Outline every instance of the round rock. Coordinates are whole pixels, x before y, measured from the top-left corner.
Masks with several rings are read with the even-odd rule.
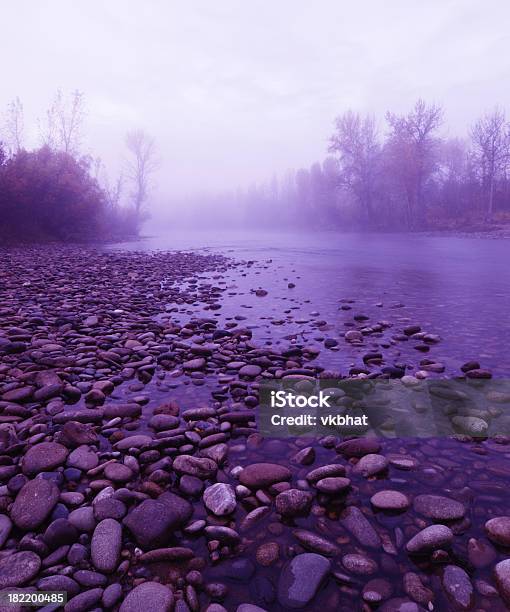
[[[45,471],[50,471],[64,463],[68,454],[68,449],[64,446],[55,442],[43,442],[30,448],[22,460],[22,469],[23,473],[29,476],[34,476],[39,473]]]
[[[409,507],[410,503],[406,495],[398,491],[392,490],[383,490],[374,494],[370,500],[373,506],[379,510],[394,511],[404,511]]]
[[[415,497],[413,507],[416,512],[434,520],[444,521],[457,520],[463,517],[465,513],[465,508],[463,504],[448,497],[436,495],[423,494]]]
[[[291,473],[289,469],[282,465],[270,463],[255,463],[244,468],[239,475],[239,479],[241,483],[251,489],[266,488],[278,482],[287,481],[291,480]]]
[[[11,518],[18,528],[25,530],[29,530],[34,529],[42,524],[47,518],[55,506],[59,498],[59,490],[53,482],[41,478],[37,478],[29,481],[22,487],[15,500],[11,510]]]
[[[206,507],[214,514],[218,516],[224,516],[232,513],[236,507],[236,498],[234,490],[231,485],[223,483],[217,483],[205,489],[203,496],[203,500]]]
[[[119,562],[122,543],[122,528],[119,522],[111,518],[107,518],[100,522],[95,529],[93,535],[91,543],[91,554],[92,562],[99,572],[111,573],[115,570]]]
[[[38,555],[30,551],[21,551],[5,557],[0,560],[0,588],[20,586],[28,582],[37,575],[41,565],[41,561]]]
[[[487,535],[492,542],[504,546],[510,547],[510,516],[501,516],[488,520],[485,524],[485,528]]]
[[[313,553],[303,553],[293,558],[283,569],[280,575],[278,586],[278,601],[284,607],[295,609],[304,608],[313,600],[321,585],[329,573],[331,568],[330,561],[321,555]]]
[[[173,606],[173,593],[168,587],[156,582],[145,582],[132,589],[121,604],[119,612],[139,612],[142,610],[151,610],[155,612],[170,612]]]

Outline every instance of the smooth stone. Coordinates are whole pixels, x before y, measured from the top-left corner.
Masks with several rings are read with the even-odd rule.
[[[238,372],[239,376],[244,376],[252,378],[254,378],[262,373],[262,369],[260,366],[256,365],[252,365],[248,364],[240,368]]]
[[[203,457],[196,457],[189,455],[179,455],[174,461],[172,466],[175,472],[181,475],[185,474],[205,480],[213,478],[217,471],[217,464],[211,459]]]
[[[10,518],[6,515],[0,513],[0,548],[3,547],[10,534],[12,527],[12,522]]]
[[[355,438],[342,442],[336,446],[336,451],[340,454],[346,457],[361,457],[368,454],[377,454],[381,448],[380,442],[375,438]]]
[[[426,587],[417,573],[411,572],[407,572],[403,578],[404,592],[416,602],[428,608],[430,603],[434,601],[434,595],[433,591]]]
[[[36,528],[42,524],[50,514],[57,503],[59,496],[59,490],[53,482],[41,478],[37,478],[27,482],[22,488],[18,494],[13,504],[11,511],[11,518],[17,527],[24,530],[31,530]]]
[[[382,455],[371,453],[369,453],[360,458],[360,459],[353,469],[354,473],[367,477],[373,476],[385,471],[387,468],[389,463],[386,457]]]
[[[444,496],[424,494],[416,496],[413,503],[414,510],[418,513],[432,519],[441,521],[448,520],[457,520],[463,517],[465,513],[465,508],[463,504],[457,501]]]
[[[192,507],[187,501],[169,492],[162,495],[156,500],[149,499],[144,501],[133,509],[123,520],[124,525],[130,530],[139,545],[143,548],[150,548],[163,546],[168,542],[174,531],[188,520],[192,512]]]
[[[207,488],[206,488],[203,494],[203,500],[206,507],[214,514],[218,516],[224,516],[232,513],[236,507],[236,498],[234,490],[231,485],[223,483],[217,483]]]
[[[496,564],[494,571],[497,586],[500,593],[504,600],[510,605],[510,557],[509,559],[505,559]]]
[[[94,509],[89,506],[78,508],[70,513],[68,517],[69,522],[73,524],[80,532],[84,532],[89,533],[94,530],[96,525],[96,521],[94,517]]]
[[[360,544],[366,547],[379,549],[381,546],[381,540],[374,528],[362,512],[356,506],[350,506],[342,513],[340,520],[341,524],[357,539]]]
[[[78,539],[79,533],[76,527],[65,518],[58,518],[49,524],[44,534],[43,539],[50,548],[55,548],[67,544],[72,544]]]
[[[251,489],[266,488],[278,482],[287,481],[291,480],[291,471],[283,465],[270,463],[254,463],[244,468],[239,475],[239,479],[241,483]]]
[[[103,588],[94,588],[82,592],[68,601],[64,608],[64,612],[85,612],[89,610],[98,603],[101,599],[103,592]]]
[[[38,555],[31,551],[20,551],[4,557],[0,560],[0,588],[20,586],[28,582],[38,574],[41,564],[41,560]]]
[[[151,447],[153,440],[150,436],[142,434],[137,434],[124,438],[114,445],[115,449],[120,451],[127,450],[131,448],[138,448]]]
[[[127,466],[121,463],[116,462],[107,465],[104,470],[104,474],[106,478],[114,482],[122,482],[120,483],[128,482],[133,477],[133,473],[131,469]]]
[[[106,587],[103,593],[102,598],[102,603],[105,608],[111,608],[121,599],[122,595],[122,588],[121,584],[117,583],[113,583]]]
[[[139,612],[142,610],[150,610],[153,612],[170,612],[173,606],[174,600],[173,593],[168,587],[156,582],[149,581],[139,585],[129,592],[120,607],[119,612]]]
[[[334,495],[342,493],[346,491],[351,485],[351,480],[347,478],[343,477],[325,477],[327,478],[322,478],[315,483],[315,487],[321,492],[330,495]]]
[[[314,552],[329,556],[333,556],[339,553],[339,548],[332,542],[324,538],[313,532],[302,529],[293,530],[293,534],[303,547]]]
[[[410,503],[408,497],[404,494],[398,491],[392,490],[383,490],[374,494],[370,500],[373,506],[380,510],[395,511],[404,511],[409,507]]]
[[[485,528],[487,535],[492,542],[503,546],[510,547],[510,516],[499,516],[501,517],[496,517],[489,520],[485,523]]]
[[[342,561],[343,566],[349,571],[357,575],[369,575],[374,574],[377,570],[377,563],[371,559],[361,554],[351,553],[343,556]]]
[[[121,501],[112,497],[101,499],[94,504],[93,509],[94,516],[97,521],[101,521],[108,518],[120,520],[126,515],[127,511],[126,505]]]
[[[93,565],[101,572],[110,573],[115,570],[119,562],[122,543],[122,525],[114,519],[108,518],[100,522],[96,527],[93,534],[91,544],[91,557]]]
[[[98,466],[99,460],[97,454],[91,447],[82,444],[71,452],[67,459],[67,466],[77,468],[80,470],[87,471]]]
[[[308,482],[315,483],[323,479],[334,477],[343,477],[345,474],[345,467],[340,464],[329,464],[316,468],[311,471],[306,475],[306,479]]]
[[[36,584],[38,590],[43,591],[66,591],[68,598],[72,597],[79,593],[80,587],[74,579],[66,576],[57,574],[57,575],[48,576],[40,579]]]
[[[387,580],[380,578],[370,579],[364,586],[362,593],[363,600],[371,605],[378,604],[392,596],[393,591],[393,587]]]
[[[474,592],[472,584],[468,575],[462,568],[454,565],[449,565],[444,569],[442,582],[444,590],[456,609],[469,610],[472,606],[474,602]]]
[[[330,561],[321,555],[313,553],[303,553],[293,558],[282,570],[278,584],[278,600],[281,606],[293,609],[298,609],[305,608],[313,599],[316,595],[321,585],[329,573],[331,568]]]
[[[277,495],[275,502],[277,512],[283,516],[293,517],[294,516],[305,516],[310,512],[313,496],[311,493],[297,489],[289,489],[282,492]]]
[[[280,549],[280,545],[276,542],[265,542],[258,547],[256,553],[256,559],[258,564],[264,567],[268,567],[274,563],[279,559]]]
[[[22,462],[22,469],[23,473],[29,476],[34,476],[43,471],[49,471],[65,463],[69,450],[64,446],[55,442],[43,442],[31,447],[24,456]]]
[[[421,553],[426,552],[446,546],[450,545],[453,540],[454,535],[450,528],[444,525],[437,524],[425,528],[419,532],[407,543],[406,548],[409,553]]]

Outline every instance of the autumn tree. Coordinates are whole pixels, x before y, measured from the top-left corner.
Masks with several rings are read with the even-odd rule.
[[[496,107],[492,113],[487,113],[476,122],[471,130],[471,137],[476,165],[485,194],[486,206],[486,219],[490,220],[494,211],[494,198],[497,179],[503,175],[510,162],[510,125],[506,120],[504,111]]]
[[[364,220],[369,224],[373,222],[373,204],[376,175],[378,170],[378,160],[380,148],[375,120],[372,116],[363,116],[350,110],[337,118],[335,122],[335,131],[330,140],[329,152],[338,155],[338,169],[339,185],[352,191],[360,206]]]
[[[19,97],[17,97],[8,104],[3,120],[2,132],[2,138],[7,148],[11,155],[15,154],[23,148],[24,140],[24,114],[23,105],[21,102]]]
[[[432,176],[437,167],[439,140],[437,136],[437,132],[442,123],[443,113],[441,107],[434,105],[428,105],[420,98],[411,111],[403,115],[387,112],[386,117],[390,129],[385,153],[389,155],[391,168],[404,191],[406,200],[406,217],[407,225],[410,229],[425,222],[425,188],[427,180]]]
[[[154,140],[144,131],[139,129],[128,132],[126,136],[126,143],[130,156],[128,163],[128,177],[131,181],[133,186],[132,195],[133,208],[139,221],[141,221],[152,183],[153,175],[159,165]]]
[[[82,92],[76,90],[66,99],[61,90],[58,90],[49,108],[46,113],[45,121],[39,121],[40,136],[42,144],[70,155],[77,156],[81,145],[83,124],[85,116],[84,100],[84,96]]]

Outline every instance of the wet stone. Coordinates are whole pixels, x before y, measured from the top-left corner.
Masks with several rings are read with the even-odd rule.
[[[144,582],[130,591],[120,606],[120,612],[139,612],[142,610],[151,610],[155,612],[170,612],[173,606],[174,600],[173,593],[168,587],[156,582]]]
[[[34,476],[43,471],[49,471],[61,465],[65,462],[69,451],[66,447],[58,443],[52,442],[43,442],[30,448],[23,458],[22,465],[23,473],[29,476]]]
[[[361,511],[357,507],[351,506],[345,510],[340,519],[343,526],[357,539],[359,543],[366,547],[378,549],[381,545],[381,541],[379,536],[371,524]]]
[[[251,489],[266,488],[278,482],[287,481],[291,479],[291,473],[289,469],[282,465],[269,463],[255,463],[244,468],[239,475],[239,479],[241,483]]]
[[[444,496],[434,495],[427,495],[425,494],[416,496],[413,503],[414,510],[418,513],[435,520],[444,521],[456,520],[462,518],[465,513],[465,509],[464,505],[457,501]]]
[[[454,535],[450,528],[444,525],[437,524],[427,527],[419,532],[407,543],[406,548],[409,553],[418,554],[428,552],[445,546],[449,546],[453,540]]]
[[[116,569],[119,561],[122,542],[122,525],[114,519],[108,518],[100,522],[96,527],[94,531],[91,543],[91,558],[94,565],[100,572],[111,573]]]
[[[409,507],[410,503],[406,495],[398,491],[390,490],[383,490],[376,493],[372,496],[370,501],[374,507],[380,510],[393,511],[404,511]]]
[[[278,601],[282,606],[294,609],[304,608],[313,600],[321,585],[329,573],[331,568],[329,560],[322,556],[314,553],[303,553],[293,558],[282,570],[278,584]]]
[[[18,528],[25,530],[29,530],[34,529],[43,523],[47,518],[57,503],[59,496],[59,490],[51,481],[40,478],[37,478],[26,483],[19,492],[11,509],[11,518]]]
[[[444,569],[443,576],[443,587],[448,597],[456,609],[465,610],[469,610],[472,606],[474,602],[474,596],[473,587],[467,573],[460,567],[453,565],[449,565]]]
[[[485,523],[485,528],[487,535],[492,542],[503,546],[510,547],[510,516],[502,516],[500,517],[496,517],[489,520]]]
[[[289,517],[306,515],[309,513],[311,506],[313,497],[311,493],[297,489],[289,489],[278,494],[275,501],[277,512],[284,516],[291,516]]]
[[[236,507],[236,499],[234,490],[231,485],[221,483],[217,483],[205,489],[203,496],[205,506],[214,514],[218,516],[224,516],[232,513]]]
[[[28,582],[37,575],[41,565],[41,561],[38,555],[30,551],[22,551],[3,557],[0,561],[0,588],[20,586]]]

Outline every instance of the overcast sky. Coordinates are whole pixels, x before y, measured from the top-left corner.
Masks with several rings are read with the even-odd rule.
[[[142,126],[157,139],[161,160],[159,189],[162,194],[170,187],[180,193],[202,189],[221,189],[250,183],[324,158],[334,116],[350,107],[375,113],[382,119],[387,108],[403,112],[419,97],[444,105],[451,135],[461,134],[479,113],[498,104],[510,111],[510,0],[210,0],[37,0],[2,2],[0,17],[2,23],[0,107],[19,95],[25,107],[27,129],[36,140],[36,118],[44,113],[56,88],[69,91],[77,88],[85,92],[87,105],[86,149],[101,156],[115,173],[121,165],[125,130]]]

